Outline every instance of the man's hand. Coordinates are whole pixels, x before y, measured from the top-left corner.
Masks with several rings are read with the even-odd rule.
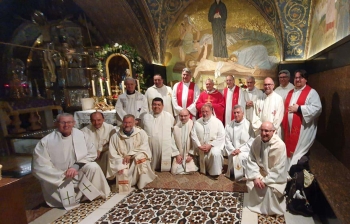
[[[198,147],[200,150],[206,153],[207,153],[211,150],[212,146],[209,144],[205,144],[203,145]]]
[[[118,172],[119,175],[123,174],[124,170],[124,169],[120,170]]]
[[[236,149],[232,151],[231,155],[235,156],[239,154],[241,152],[240,149]]]
[[[296,113],[298,111],[299,105],[297,104],[293,104],[293,105],[288,107],[288,112],[291,113]]]
[[[264,182],[261,182],[263,181],[258,178],[257,177],[254,181],[254,186],[257,188],[261,189],[265,188],[265,186]]]
[[[100,157],[101,151],[97,151],[97,155],[96,159],[98,159]]]
[[[178,164],[182,164],[183,159],[181,155],[177,155],[176,157],[176,161]]]
[[[126,165],[130,163],[131,156],[127,156],[129,155],[125,156],[123,160],[123,164]]]
[[[193,159],[192,155],[188,155],[186,159],[186,163],[188,163],[192,161]]]
[[[74,178],[77,174],[78,176],[78,171],[77,170],[73,168],[69,168],[65,173],[66,178]]]
[[[246,104],[247,107],[252,107],[254,105],[253,101],[247,101]]]

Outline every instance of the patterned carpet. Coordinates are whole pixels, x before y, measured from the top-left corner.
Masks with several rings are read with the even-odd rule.
[[[235,192],[239,192],[246,193],[247,191],[246,182],[235,182],[227,178],[223,175],[219,175],[218,180],[212,180],[210,176],[203,175],[197,172],[189,175],[173,175],[169,172],[156,172],[157,177],[152,183],[148,184],[145,188],[154,188],[173,189],[196,190],[221,191]]]
[[[273,215],[271,216],[258,214],[258,224],[286,224],[285,219],[283,215]]]
[[[243,194],[235,192],[226,192],[204,191],[191,190],[169,189],[159,189],[149,188],[151,189],[137,190],[132,192],[100,219],[98,220],[97,224],[112,223],[180,223],[225,223],[236,224],[240,223],[242,215],[243,199]]]

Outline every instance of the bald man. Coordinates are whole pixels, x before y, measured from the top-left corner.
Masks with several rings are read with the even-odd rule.
[[[284,105],[282,97],[278,94],[273,91],[275,85],[273,80],[268,76],[264,81],[264,87],[265,93],[263,98],[257,100],[254,110],[252,122],[252,126],[256,136],[259,134],[259,129],[263,122],[268,121],[273,124],[277,134],[281,137],[281,130],[280,126],[283,119],[284,111]]]

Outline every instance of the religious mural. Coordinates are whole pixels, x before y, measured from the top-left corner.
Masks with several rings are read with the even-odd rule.
[[[255,76],[260,86],[262,81],[267,76],[275,77],[277,64],[280,60],[280,49],[273,32],[269,25],[254,6],[247,1],[231,0],[233,1],[207,0],[203,0],[200,5],[196,2],[191,3],[183,12],[168,33],[165,60],[164,62],[167,67],[167,78],[169,81],[176,80],[181,80],[181,69],[188,66],[193,72],[195,81],[200,87],[205,88],[204,82],[207,78],[211,78],[215,80],[216,87],[219,89],[224,89],[226,75],[230,74],[235,76],[237,84],[241,78],[243,85],[247,76]]]
[[[349,8],[350,4],[348,0],[315,0],[313,6],[313,14],[311,20],[312,25],[310,30],[309,47],[308,57],[312,56],[324,49],[340,40],[348,35],[349,35],[349,24],[350,20],[349,13]]]

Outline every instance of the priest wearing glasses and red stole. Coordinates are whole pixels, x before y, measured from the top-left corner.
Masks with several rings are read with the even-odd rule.
[[[225,126],[229,124],[230,124],[231,121],[235,119],[232,108],[236,105],[240,105],[243,109],[243,114],[244,112],[245,104],[246,104],[242,89],[239,86],[235,85],[235,81],[234,76],[230,75],[229,74],[226,78],[226,82],[227,86],[228,87],[224,88],[223,93],[225,101]]]
[[[202,92],[200,95],[198,100],[196,104],[196,107],[198,111],[199,117],[200,118],[202,117],[201,110],[202,106],[206,104],[211,104],[213,108],[213,113],[221,122],[225,122],[224,121],[225,101],[223,96],[219,91],[214,88],[214,81],[211,79],[207,79],[205,85],[206,83],[206,88],[207,90]]]
[[[174,113],[178,121],[178,115],[182,109],[187,109],[190,113],[190,118],[195,120],[195,117],[197,113],[196,104],[197,101],[200,94],[200,91],[198,87],[195,83],[191,82],[191,78],[192,78],[190,69],[186,68],[184,68],[182,72],[182,81],[180,82],[175,84],[173,88],[172,101],[174,109]]]
[[[287,150],[287,169],[289,170],[292,165],[297,164],[298,160],[304,155],[307,154],[315,139],[317,128],[317,120],[322,111],[322,105],[318,93],[307,84],[307,75],[305,70],[295,70],[294,84],[295,88],[288,93],[285,102],[285,110],[282,125],[284,133],[284,139]]]

